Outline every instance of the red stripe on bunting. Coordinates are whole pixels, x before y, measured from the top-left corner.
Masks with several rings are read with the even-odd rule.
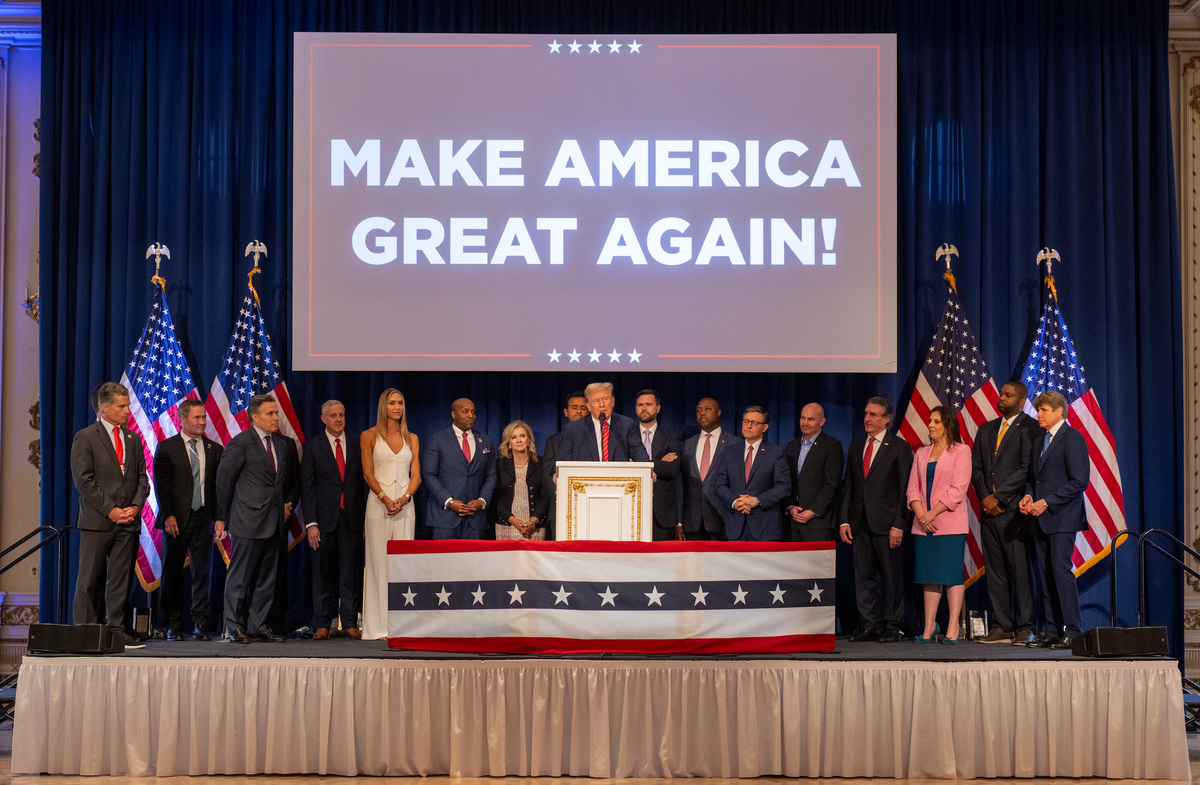
[[[692,541],[662,542],[570,541],[539,541],[421,540],[390,540],[387,545],[387,553],[393,555],[519,551],[542,551],[547,552],[635,554],[644,553],[715,552],[786,552],[831,551],[837,549],[834,542],[789,543],[767,542],[696,542]]]
[[[388,639],[388,646],[393,649],[463,653],[547,654],[572,655],[614,653],[645,654],[785,654],[797,652],[835,652],[835,637],[832,633],[741,638],[645,639],[584,639],[540,637],[422,638],[397,637]]]

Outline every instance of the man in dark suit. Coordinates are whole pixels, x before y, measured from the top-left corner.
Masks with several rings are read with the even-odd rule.
[[[1086,438],[1065,422],[1067,402],[1059,392],[1046,391],[1036,397],[1037,422],[1045,432],[1040,444],[1035,444],[1027,491],[1019,506],[1020,511],[1034,517],[1037,568],[1043,589],[1045,626],[1028,646],[1056,649],[1071,649],[1071,638],[1082,633],[1080,608],[1072,561],[1076,534],[1087,527],[1084,494],[1089,484],[1090,464]]]
[[[982,643],[1011,642],[1015,645],[1026,645],[1034,639],[1033,601],[1030,568],[1031,533],[1029,519],[1017,509],[1028,479],[1034,444],[1043,437],[1038,422],[1021,411],[1028,390],[1022,382],[1013,381],[1001,386],[997,405],[1001,416],[982,425],[977,432],[972,450],[972,483],[981,505],[981,542],[989,596],[993,610],[993,627],[986,636],[976,639]]]
[[[681,443],[678,435],[661,425],[657,419],[661,409],[661,399],[655,390],[648,389],[640,391],[635,401],[635,411],[638,422],[638,432],[644,449],[654,463],[653,502],[654,514],[653,540],[658,541],[676,539],[683,540],[682,509],[677,487],[681,463],[679,457],[682,451]]]
[[[101,385],[98,392],[99,414],[98,420],[75,434],[70,459],[74,483],[81,499],[77,523],[80,530],[79,560],[73,611],[75,623],[106,623],[117,639],[123,639],[125,604],[141,527],[141,510],[149,491],[149,480],[144,460],[142,439],[125,428],[130,414],[129,389],[118,383],[108,382]],[[125,646],[134,647],[131,640]]]
[[[223,537],[227,523],[233,544],[224,597],[224,627],[226,639],[238,643],[282,640],[283,636],[270,629],[267,622],[273,603],[279,559],[278,552],[286,541],[287,524],[299,496],[299,459],[295,442],[278,433],[280,411],[273,395],[257,395],[250,400],[248,408],[252,426],[231,439],[226,446],[217,474],[218,520],[214,524],[215,538]]]
[[[486,508],[492,497],[497,481],[495,445],[490,436],[473,432],[476,415],[475,406],[469,399],[456,399],[452,405],[452,427],[431,436],[422,448],[422,477],[429,494],[426,523],[432,529],[433,539],[483,539],[488,522]]]
[[[735,447],[742,441],[734,433],[723,431],[720,422],[720,410],[718,402],[711,398],[704,398],[697,404],[696,417],[700,432],[684,441],[683,474],[683,519],[685,538],[696,540],[724,540],[724,519],[720,510],[710,499],[716,476],[712,470],[724,450],[728,447]]]
[[[742,422],[743,441],[739,450],[726,449],[714,468],[715,476],[711,494],[713,503],[721,512],[724,519],[726,540],[782,541],[782,518],[780,505],[787,499],[790,490],[788,470],[783,450],[765,440],[764,436],[769,426],[769,414],[763,407],[751,405],[744,412]]]
[[[801,436],[788,444],[785,449],[789,469],[791,489],[790,503],[785,509],[785,519],[789,521],[792,542],[832,541],[836,525],[835,497],[843,474],[844,459],[841,442],[822,430],[825,420],[823,407],[816,403],[809,403],[802,408],[799,420]]]
[[[332,620],[340,617],[342,634],[359,640],[358,615],[362,597],[359,566],[363,549],[364,504],[362,460],[356,441],[350,443],[345,432],[346,419],[344,405],[335,399],[323,403],[321,419],[325,427],[323,434],[307,442],[301,464],[301,493],[308,543],[312,550],[313,640],[324,640],[331,636]]]
[[[542,484],[543,492],[549,495],[549,506],[547,514],[548,534],[556,522],[556,499],[554,478],[556,473],[556,460],[561,449],[562,431],[548,436],[543,445],[541,460],[537,463],[542,474]],[[572,391],[567,397],[563,414],[568,424],[587,416],[588,412],[583,391]]]
[[[849,639],[855,641],[877,640],[882,642],[906,640],[903,631],[905,586],[903,578],[900,546],[908,517],[907,488],[914,453],[905,441],[886,431],[895,414],[891,402],[883,397],[872,397],[864,408],[865,438],[854,442],[849,451],[843,487],[840,538],[853,546],[857,605],[860,617],[860,630]],[[885,619],[878,619],[878,597],[881,584]]]
[[[178,409],[181,432],[158,445],[154,458],[154,480],[159,507],[157,527],[165,532],[165,542],[160,601],[167,640],[185,640],[182,617],[184,562],[189,558],[192,572],[191,605],[194,639],[204,641],[211,640],[208,630],[210,569],[213,540],[212,526],[217,505],[216,480],[223,447],[204,436],[207,419],[204,405],[200,400],[184,399]]]
[[[591,383],[585,389],[585,400],[590,415],[570,424],[564,429],[560,452],[556,461],[577,461],[648,462],[649,458],[638,435],[636,420],[614,413],[613,384],[605,382]],[[606,419],[602,424],[599,418],[602,413]]]

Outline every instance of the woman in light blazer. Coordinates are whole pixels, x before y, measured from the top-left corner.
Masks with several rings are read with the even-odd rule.
[[[959,629],[958,621],[964,599],[964,552],[968,530],[967,495],[972,473],[972,451],[961,442],[957,420],[948,407],[938,406],[931,410],[928,423],[930,443],[916,452],[907,492],[909,507],[915,514],[912,532],[915,536],[916,564],[916,582],[924,585],[924,628],[922,637],[915,638],[918,644],[931,644],[940,630],[935,620],[944,588],[948,603],[949,616],[947,633],[941,642],[945,644],[957,644]]]

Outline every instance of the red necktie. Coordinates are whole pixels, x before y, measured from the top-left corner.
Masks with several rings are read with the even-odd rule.
[[[336,450],[335,456],[341,479],[344,481],[345,477],[345,456],[341,445],[340,438],[335,439]],[[341,499],[340,507],[344,509],[344,493]]]
[[[747,483],[749,479],[752,467],[754,455],[754,449],[753,445],[748,445],[745,460],[745,476]]]
[[[866,448],[864,452],[863,463],[863,469],[864,479],[868,474],[870,469],[873,450],[874,437],[869,437]]]
[[[264,436],[264,444],[273,473],[277,473],[277,466],[273,450],[272,441],[270,435]]]
[[[462,445],[463,452],[466,459],[469,464],[471,462],[471,458],[470,445],[468,439],[467,432],[463,432]]]
[[[602,433],[601,437],[602,443],[602,461],[609,462],[609,424],[606,422],[602,424]]]
[[[711,457],[711,432],[705,435],[705,441],[704,448],[702,453],[699,471],[702,482],[705,479],[710,467]]]
[[[113,432],[115,443],[115,450],[118,463],[122,468],[122,471],[124,471],[123,461],[124,457],[123,443],[119,427],[114,425]]]

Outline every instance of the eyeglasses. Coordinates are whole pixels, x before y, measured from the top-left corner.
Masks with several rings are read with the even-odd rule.
[[[742,426],[752,425],[757,426],[764,426],[766,422],[747,419],[742,419]]]

